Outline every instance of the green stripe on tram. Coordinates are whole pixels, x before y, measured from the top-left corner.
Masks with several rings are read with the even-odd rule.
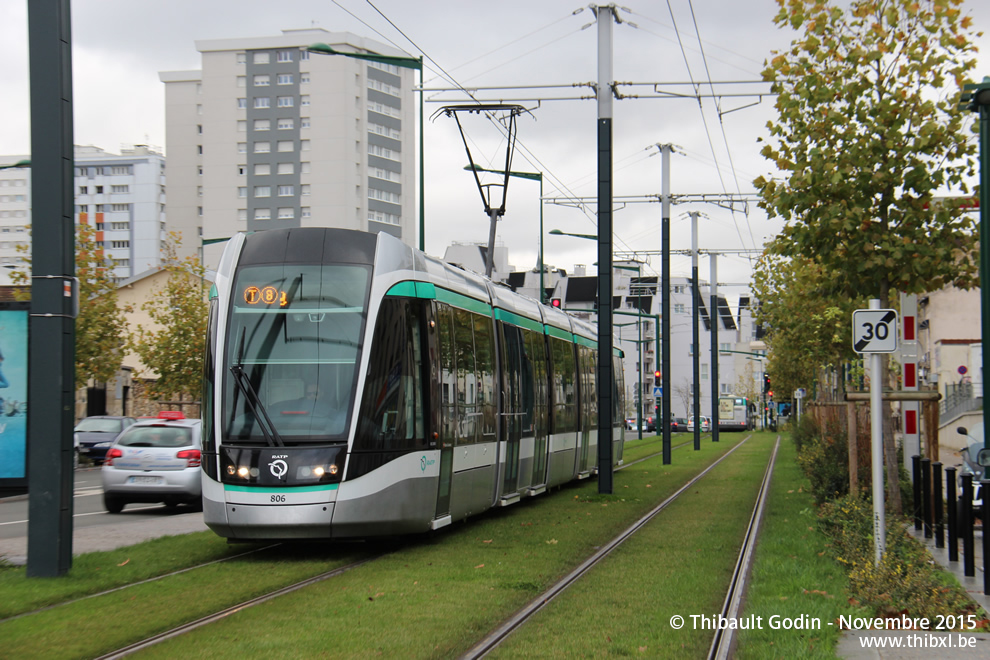
[[[597,348],[598,344],[597,340],[593,340],[576,334],[574,336],[574,342],[577,344],[592,348]]]
[[[497,308],[495,311],[496,319],[527,329],[542,333],[544,324],[503,309]]]
[[[545,325],[545,333],[550,336],[570,342],[574,342],[574,335],[569,331],[558,328],[550,325]]]
[[[405,281],[393,285],[385,295],[389,296],[408,297],[424,299],[434,299],[451,305],[460,308],[490,316],[492,311],[491,306],[484,302],[438,287],[431,283],[412,281]]]
[[[261,487],[224,484],[224,491],[236,492],[270,494],[281,494],[304,493],[327,491],[337,490],[340,484],[331,484],[312,486]]]

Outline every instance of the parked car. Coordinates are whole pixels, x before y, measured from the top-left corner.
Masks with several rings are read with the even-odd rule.
[[[701,424],[700,428],[702,433],[706,433],[710,431],[711,426],[710,422],[710,418],[705,416],[701,416]],[[691,416],[688,421],[687,426],[687,431],[693,432],[695,427],[695,420],[694,416]]]
[[[122,416],[90,416],[81,420],[74,429],[74,441],[76,452],[76,460],[80,457],[86,457],[92,460],[98,465],[103,462],[106,452],[120,433],[137,421],[134,417]]]
[[[670,424],[671,432],[683,432],[688,430],[688,420],[685,418],[677,417],[673,417]]]
[[[126,504],[162,502],[169,506],[187,504],[199,509],[202,505],[200,465],[201,461],[200,439],[201,433],[201,420],[187,419],[179,412],[164,412],[157,418],[139,421],[126,429],[116,440],[107,452],[102,471],[105,509],[111,513],[119,513]]]

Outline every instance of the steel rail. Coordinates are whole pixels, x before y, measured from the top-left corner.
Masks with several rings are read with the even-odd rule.
[[[379,558],[385,554],[363,559],[279,589],[230,607],[223,610],[121,648],[104,655],[99,656],[94,660],[113,660],[124,657],[167,640],[174,638],[206,625],[214,623],[243,610],[342,574]]]
[[[513,615],[487,636],[461,656],[461,660],[472,660],[484,657],[552,600],[574,583],[620,545],[627,540],[686,491],[752,438],[751,434],[744,439],[663,501],[556,583]]]
[[[739,613],[749,580],[757,538],[761,527],[774,466],[780,443],[780,436],[778,436],[764,475],[753,511],[749,522],[721,612],[722,619],[736,619]],[[726,660],[732,656],[736,640],[734,628],[722,629],[716,626],[715,634],[707,657],[711,660]]]

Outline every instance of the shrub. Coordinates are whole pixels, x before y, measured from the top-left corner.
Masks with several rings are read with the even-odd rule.
[[[904,519],[895,515],[887,515],[886,551],[880,563],[876,565],[872,523],[872,504],[869,498],[846,496],[821,506],[819,514],[820,526],[827,537],[836,560],[845,566],[850,580],[850,590],[854,598],[878,616],[898,616],[905,614],[912,618],[926,617],[934,624],[938,616],[975,614],[983,628],[987,628],[986,615],[947,574],[932,565],[925,549],[907,533]]]
[[[827,422],[823,425],[818,425],[808,414],[794,427],[793,437],[798,449],[798,462],[811,483],[811,490],[817,504],[845,495],[849,489],[848,450],[845,432],[835,423]]]

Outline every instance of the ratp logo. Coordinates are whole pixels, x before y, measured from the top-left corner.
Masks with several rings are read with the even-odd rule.
[[[435,459],[428,459],[425,455],[422,456],[420,461],[421,467],[421,471],[425,472],[428,466],[431,466],[435,464]]]
[[[284,460],[278,459],[269,464],[270,471],[275,478],[280,479],[287,472],[288,468],[287,464]]]

